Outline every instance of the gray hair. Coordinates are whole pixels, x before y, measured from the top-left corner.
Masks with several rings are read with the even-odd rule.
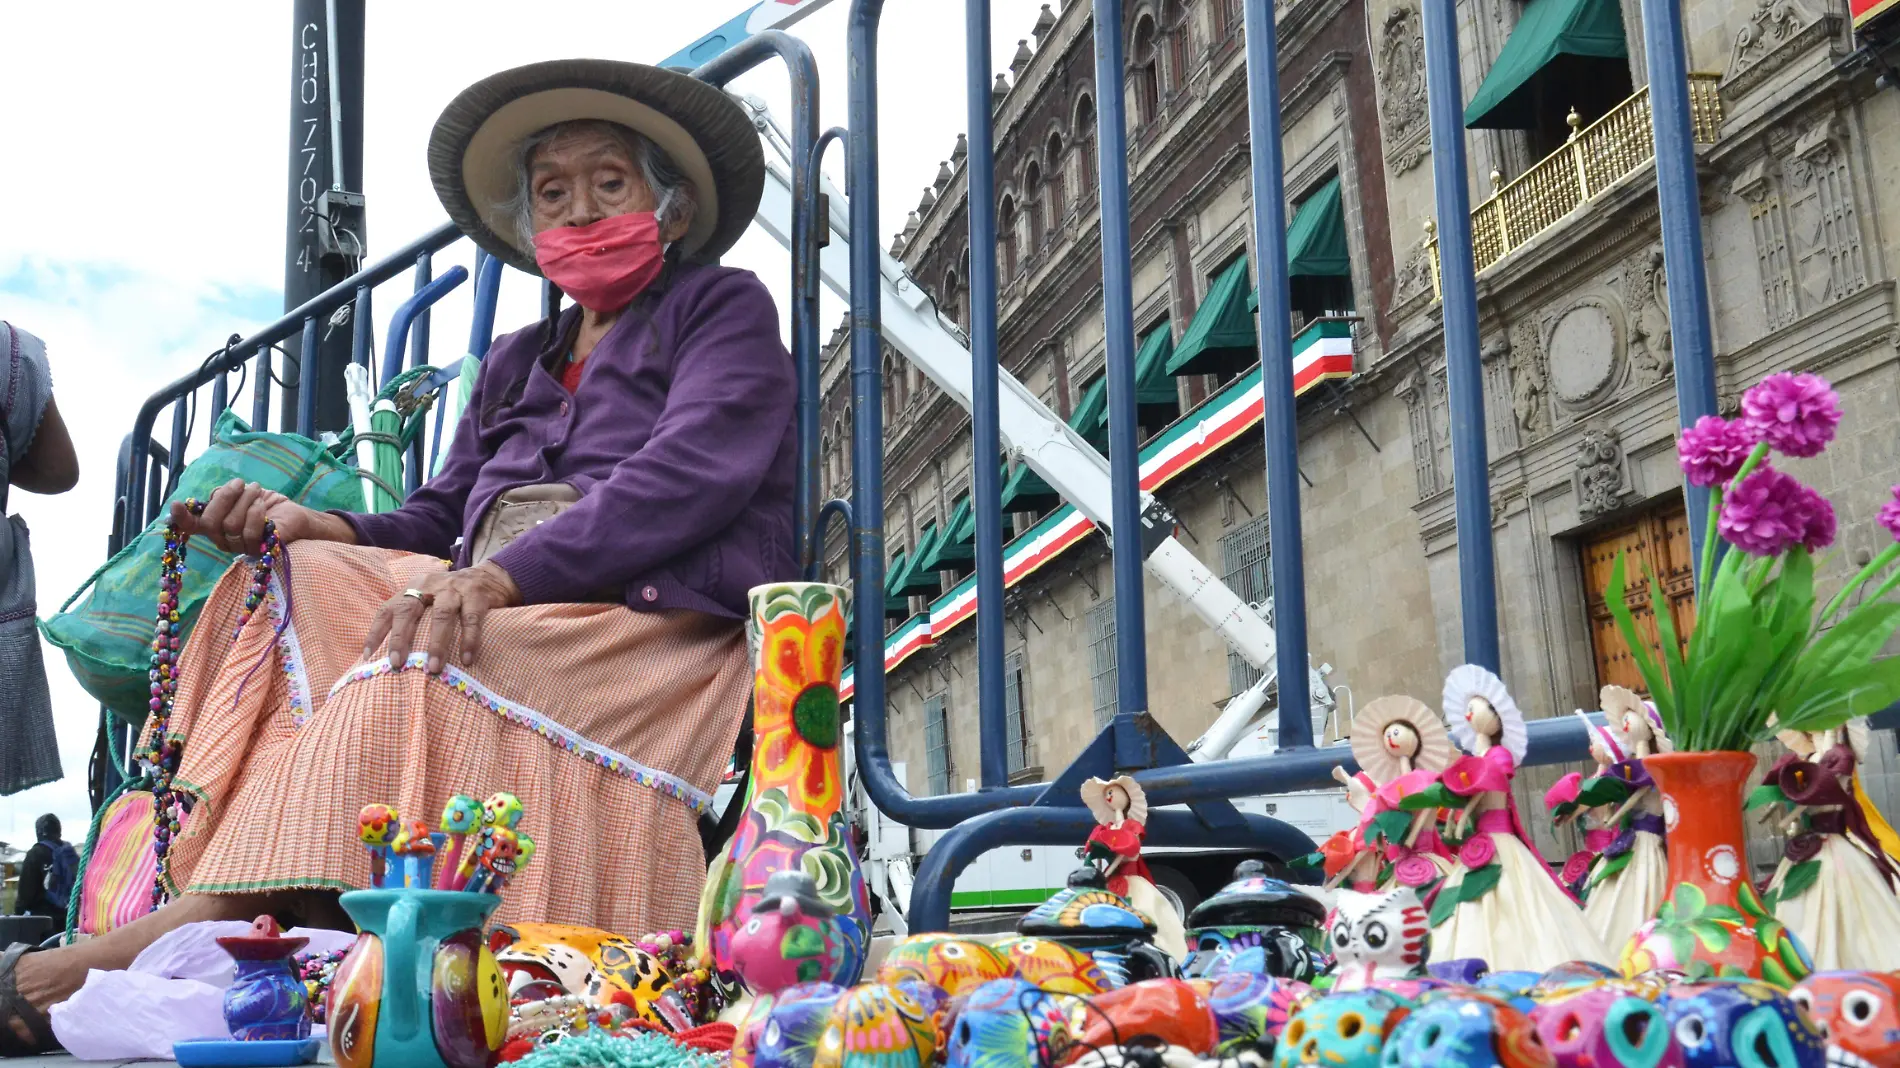
[[[589,132],[603,134],[619,142],[625,149],[663,210],[659,214],[658,220],[662,230],[678,221],[689,224],[697,209],[696,190],[675,161],[654,141],[632,128],[609,120],[581,119],[553,124],[523,139],[515,150],[516,192],[500,207],[514,219],[518,238],[523,245],[531,248],[533,243],[532,165],[535,152],[562,136]]]

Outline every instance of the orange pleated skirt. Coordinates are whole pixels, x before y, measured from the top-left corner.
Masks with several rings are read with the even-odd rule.
[[[170,729],[186,740],[177,782],[194,806],[166,861],[170,892],[232,893],[294,888],[349,890],[369,886],[370,857],[357,838],[357,816],[365,804],[383,802],[437,830],[448,797],[511,791],[526,808],[519,829],[538,846],[533,861],[509,883],[497,920],[581,924],[633,935],[692,926],[706,866],[695,824],[728,764],[752,676],[742,624],[694,612],[642,613],[611,605],[537,605],[490,613],[478,662],[430,676],[416,653],[405,666],[361,658],[364,637],[379,606],[445,563],[428,557],[329,543],[293,545],[262,609],[236,629],[252,574],[240,562],[216,586],[180,659],[180,686]],[[426,649],[427,623],[415,644]]]

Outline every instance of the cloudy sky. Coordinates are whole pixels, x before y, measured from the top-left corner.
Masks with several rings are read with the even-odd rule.
[[[292,30],[289,0],[233,0],[161,5],[102,0],[86,4],[8,4],[1,10],[0,165],[0,317],[46,339],[60,407],[79,444],[83,476],[75,492],[51,499],[15,491],[10,504],[33,528],[42,616],[51,614],[104,559],[116,451],[144,397],[194,368],[232,332],[247,333],[281,314]],[[370,258],[375,260],[441,223],[443,216],[427,179],[423,152],[432,122],[455,92],[488,73],[525,63],[574,55],[657,62],[750,5],[744,0],[544,0],[534,4],[473,0],[451,5],[376,0],[369,5],[365,142]],[[884,16],[880,135],[886,243],[964,127],[962,5],[900,2]],[[51,646],[46,649],[67,779],[0,801],[0,841],[30,844],[33,818],[56,811],[77,839],[89,817],[83,777],[98,712]],[[812,46],[821,66],[822,126],[846,125],[844,29],[849,0],[835,1],[793,29]],[[994,0],[992,70],[1003,70],[1035,18],[1041,0]],[[790,257],[755,229],[726,261],[755,270],[784,298]],[[459,355],[468,308],[465,288],[437,307],[434,363]],[[536,291],[523,275],[504,283],[500,330],[531,320]],[[772,64],[733,84],[789,115],[782,68]],[[466,241],[437,259],[437,270],[472,258]],[[821,337],[842,309],[834,301],[825,312]],[[833,151],[830,173],[842,185],[841,153]]]

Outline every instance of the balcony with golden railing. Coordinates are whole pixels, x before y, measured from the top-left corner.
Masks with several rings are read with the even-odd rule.
[[[1567,118],[1572,131],[1563,146],[1506,184],[1492,171],[1493,195],[1470,211],[1475,269],[1481,272],[1553,226],[1627,176],[1652,163],[1654,147],[1648,86],[1643,87],[1594,123],[1584,127],[1574,109]],[[1723,120],[1717,73],[1691,73],[1688,86],[1693,141],[1700,146],[1715,143]],[[1434,298],[1440,297],[1435,231],[1426,240],[1432,256]]]

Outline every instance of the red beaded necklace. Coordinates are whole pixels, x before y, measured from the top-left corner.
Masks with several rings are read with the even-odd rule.
[[[183,644],[180,605],[188,538],[173,524],[168,526],[161,563],[160,584],[150,672],[150,718],[146,748],[139,754],[141,788],[149,789],[153,796],[155,876],[152,894],[153,911],[166,901],[164,882],[170,848],[190,807],[190,799],[172,787],[183,754],[183,738],[171,735],[170,727],[179,674],[178,663]],[[271,571],[282,550],[273,523],[266,521],[249,591],[232,636],[234,640],[267,595]],[[206,505],[194,499],[185,503],[190,514],[201,515]]]

